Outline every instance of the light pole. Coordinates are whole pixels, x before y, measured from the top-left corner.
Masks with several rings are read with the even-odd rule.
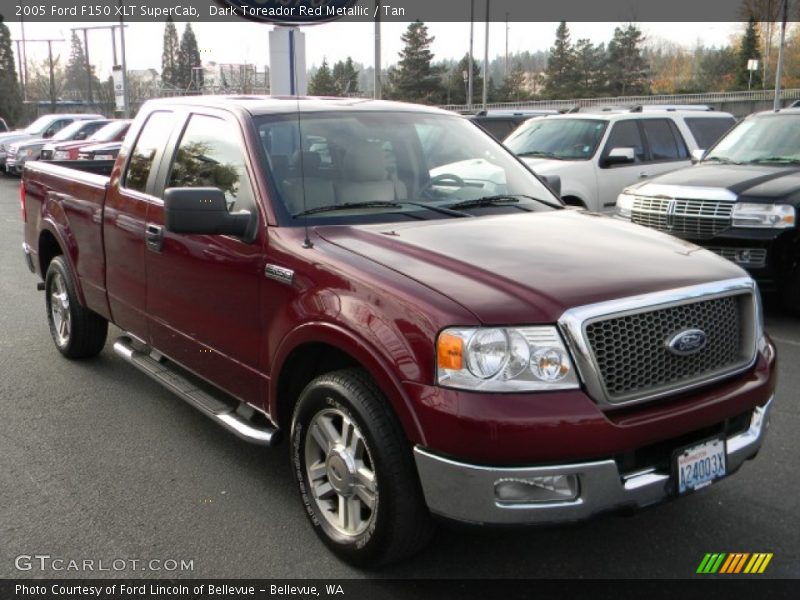
[[[470,78],[467,69],[462,72],[463,79],[465,86],[465,97],[467,100],[466,105],[467,103],[468,108],[471,108],[471,103],[468,98]]]
[[[788,0],[783,0],[783,10],[781,28],[780,42],[778,60],[775,79],[775,91],[773,109],[777,112],[780,108],[780,98],[782,78],[784,54],[785,37],[788,14]]]
[[[467,104],[468,111],[472,109],[473,83],[473,48],[474,26],[474,0],[471,0],[470,9],[470,35],[469,42],[468,65],[468,79]]]

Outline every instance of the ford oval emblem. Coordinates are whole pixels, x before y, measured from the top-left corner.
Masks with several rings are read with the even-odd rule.
[[[666,346],[671,353],[680,356],[686,356],[691,355],[699,351],[705,347],[707,339],[705,332],[699,329],[689,329],[678,332],[666,341]]]

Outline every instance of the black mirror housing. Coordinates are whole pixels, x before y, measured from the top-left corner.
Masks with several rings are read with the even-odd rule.
[[[225,194],[219,188],[167,188],[164,193],[165,228],[170,232],[184,234],[227,235],[244,238],[250,237],[253,223],[253,215],[248,212],[232,213],[228,211]]]

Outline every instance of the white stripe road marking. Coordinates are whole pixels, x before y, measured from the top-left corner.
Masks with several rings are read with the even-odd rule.
[[[777,341],[775,342],[783,343],[794,346],[800,347],[800,341],[787,339],[773,336],[770,336],[772,340]]]

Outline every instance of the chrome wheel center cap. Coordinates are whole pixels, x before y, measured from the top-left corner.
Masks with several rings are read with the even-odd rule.
[[[352,456],[348,453],[344,447],[337,446],[332,449],[327,458],[326,463],[326,471],[327,477],[331,485],[338,494],[347,496],[352,494],[354,489],[356,470],[355,462]]]

